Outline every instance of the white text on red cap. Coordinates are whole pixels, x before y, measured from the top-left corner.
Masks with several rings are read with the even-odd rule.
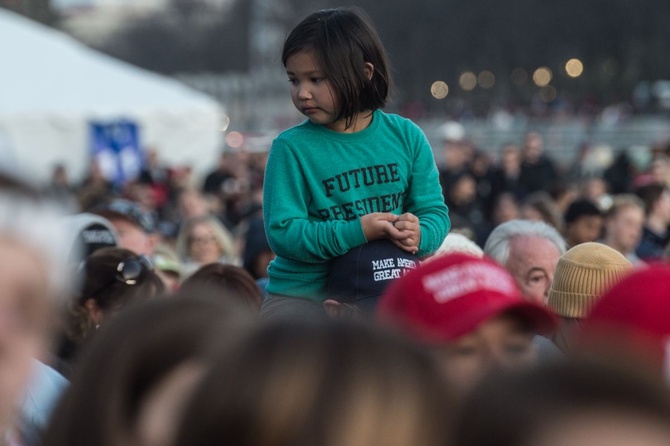
[[[506,273],[495,266],[484,263],[466,263],[460,265],[456,265],[423,277],[422,282],[425,291],[431,294],[438,303],[443,303],[470,293],[489,290],[508,295],[515,295],[517,291],[513,281]]]

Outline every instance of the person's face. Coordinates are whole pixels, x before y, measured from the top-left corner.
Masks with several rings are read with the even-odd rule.
[[[603,195],[607,193],[607,186],[604,180],[600,178],[592,178],[585,184],[584,189],[583,196],[595,202]]]
[[[207,224],[202,223],[196,224],[191,228],[188,238],[189,256],[195,261],[202,264],[212,263],[218,261],[222,254],[221,250],[216,238],[213,229]]]
[[[515,174],[519,171],[521,163],[521,156],[520,151],[517,147],[509,146],[504,149],[501,160],[501,164],[504,171],[510,174]]]
[[[630,206],[620,210],[617,214],[613,216],[607,221],[606,228],[607,240],[610,245],[625,254],[633,251],[639,243],[641,237],[644,220],[644,212],[642,208]]]
[[[300,51],[288,57],[286,61],[286,71],[289,78],[291,98],[295,107],[313,123],[323,125],[332,130],[341,131],[340,127],[345,126],[341,121],[336,120],[339,108],[330,83],[325,74],[318,65],[312,51]]]
[[[463,167],[467,161],[467,155],[464,142],[459,141],[445,141],[443,149],[443,153],[445,162],[448,169],[456,171]]]
[[[195,191],[184,191],[179,198],[179,209],[181,216],[185,219],[206,215],[208,212],[205,201],[199,193]]]
[[[598,239],[601,234],[603,223],[603,219],[601,216],[593,215],[589,215],[580,217],[567,226],[567,237],[572,246],[587,242],[592,242]]]
[[[139,254],[152,255],[155,244],[155,238],[151,235],[146,233],[137,225],[123,218],[110,217],[109,220],[116,230],[118,237],[119,247],[127,249]]]
[[[40,357],[44,349],[47,330],[50,319],[48,273],[45,265],[37,255],[24,246],[8,240],[0,240],[0,324],[0,427],[11,415],[28,382],[33,359]]]
[[[670,191],[666,190],[661,194],[658,200],[655,204],[654,208],[654,212],[662,218],[667,222],[670,223]]]
[[[554,272],[560,256],[560,251],[552,242],[542,237],[534,236],[517,236],[510,241],[509,256],[506,267],[518,283],[525,298],[542,305],[546,303],[548,292],[554,277]]]
[[[517,202],[511,194],[503,193],[499,197],[494,210],[494,218],[496,225],[519,217],[519,207]]]
[[[539,159],[543,152],[543,140],[540,134],[535,133],[531,133],[527,135],[525,140],[524,153],[526,160],[532,163]]]
[[[127,185],[127,192],[133,201],[137,202],[143,207],[147,209],[156,209],[157,207],[156,198],[151,185],[142,183],[137,182]]]
[[[437,353],[448,382],[452,384],[454,388],[467,392],[489,371],[498,368],[516,368],[531,365],[536,361],[537,355],[536,349],[532,341],[532,333],[525,328],[518,318],[511,315],[499,315],[488,320],[479,325],[477,329],[444,346],[438,347]]]
[[[520,214],[521,218],[526,220],[537,221],[544,221],[544,216],[534,207],[529,205],[525,205],[521,207]]]
[[[448,192],[451,199],[454,204],[466,204],[472,202],[476,197],[476,184],[475,179],[468,175],[464,175],[452,185],[451,190]]]
[[[491,159],[489,155],[485,153],[483,153],[475,157],[472,163],[472,170],[477,176],[481,177],[487,174],[490,169],[491,163]]]
[[[667,159],[663,158],[658,158],[652,162],[650,169],[650,174],[652,178],[652,182],[656,184],[665,184],[668,177],[669,167]]]

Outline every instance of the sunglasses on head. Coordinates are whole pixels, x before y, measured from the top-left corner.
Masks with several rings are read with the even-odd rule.
[[[150,271],[154,268],[151,259],[145,255],[139,255],[134,257],[130,257],[120,262],[117,266],[116,271],[117,269],[116,279],[128,285],[135,285],[144,270]]]

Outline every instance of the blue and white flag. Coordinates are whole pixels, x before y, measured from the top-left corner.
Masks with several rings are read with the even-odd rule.
[[[91,122],[91,152],[94,160],[97,164],[105,178],[110,181],[116,186],[122,185],[138,176],[143,166],[143,157],[140,146],[138,125],[125,119],[106,123]]]

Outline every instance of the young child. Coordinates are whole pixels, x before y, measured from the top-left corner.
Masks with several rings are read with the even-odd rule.
[[[264,188],[264,221],[269,243],[276,256],[268,268],[269,282],[261,316],[321,314],[330,260],[368,241],[386,238],[408,252],[422,256],[430,254],[440,246],[450,227],[447,207],[444,203],[432,150],[423,132],[409,120],[381,111],[388,98],[391,79],[385,50],[376,32],[362,12],[355,9],[338,8],[319,11],[308,16],[291,31],[284,44],[282,58],[289,80],[292,101],[296,108],[308,118],[305,122],[282,133],[273,142],[266,168]]]

